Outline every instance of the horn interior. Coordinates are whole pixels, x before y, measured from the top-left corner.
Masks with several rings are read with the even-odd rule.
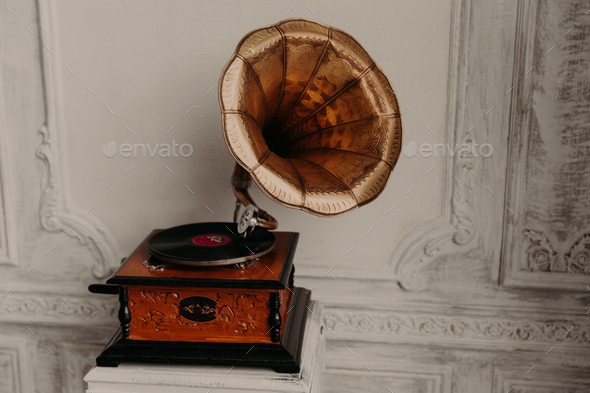
[[[253,31],[242,39],[220,77],[219,99],[222,113],[224,135],[228,148],[238,163],[247,170],[258,185],[269,197],[286,206],[301,209],[320,216],[334,216],[344,214],[375,199],[384,188],[400,154],[402,127],[399,107],[394,90],[383,72],[355,39],[340,30],[310,20],[292,19]]]

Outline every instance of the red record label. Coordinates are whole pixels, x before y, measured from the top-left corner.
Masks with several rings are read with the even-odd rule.
[[[192,239],[193,243],[200,246],[218,246],[226,244],[230,242],[230,237],[220,234],[208,234],[204,235],[200,235]]]

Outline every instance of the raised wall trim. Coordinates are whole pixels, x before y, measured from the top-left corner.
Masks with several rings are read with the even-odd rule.
[[[388,362],[375,362],[369,360],[361,363],[357,362],[349,362],[333,359],[327,359],[323,379],[329,381],[333,375],[339,381],[343,378],[349,377],[355,379],[359,385],[359,390],[375,385],[375,379],[381,380],[382,388],[396,391],[398,387],[407,388],[420,389],[421,392],[436,393],[451,393],[452,389],[452,381],[453,367],[448,365]],[[369,381],[364,381],[365,378],[370,379],[370,384],[363,385]],[[334,391],[342,391],[342,387],[337,387]],[[331,393],[332,389],[325,387],[324,389]],[[403,380],[412,382],[404,385]]]
[[[88,295],[77,297],[70,295],[30,293],[20,293],[13,290],[7,295],[0,298],[0,321],[9,322],[24,322],[28,321],[39,322],[48,322],[60,324],[84,323],[107,323],[115,318],[118,311],[118,303],[114,296],[109,297],[105,295]]]
[[[584,393],[590,391],[590,379],[587,373],[561,371],[554,368],[535,368],[534,372],[527,374],[527,369],[510,369],[496,368],[494,371],[494,384],[493,393],[505,393],[509,391],[512,393]]]
[[[577,98],[578,80],[586,80],[589,74],[586,67],[573,68],[589,55],[587,34],[580,30],[562,31],[566,25],[580,26],[586,11],[581,2],[565,4],[556,11],[557,3],[520,0],[518,4],[518,22],[513,82],[514,92],[511,111],[509,149],[503,233],[503,249],[500,265],[500,281],[502,285],[586,292],[590,270],[590,230],[587,195],[589,166],[585,123],[590,107],[586,102]],[[552,13],[552,18],[548,18],[546,13]],[[547,20],[541,25],[539,19]]]
[[[46,122],[39,131],[43,138],[41,145],[37,149],[37,155],[43,162],[45,171],[43,182],[43,192],[41,198],[39,211],[42,228],[50,232],[62,232],[76,239],[90,250],[96,262],[92,270],[95,277],[103,278],[109,275],[117,263],[117,244],[109,229],[94,216],[69,206],[67,195],[67,175],[64,163],[65,157],[60,155],[60,141],[64,140],[64,126],[60,93],[61,84],[58,69],[61,64],[58,50],[55,54],[43,51],[43,68],[45,88],[45,98],[47,111]],[[60,46],[55,43],[56,38],[53,29],[53,16],[50,1],[40,0],[38,4],[39,10],[39,30],[41,34],[41,45],[56,48]]]
[[[466,342],[489,347],[520,347],[535,350],[546,351],[553,345],[564,347],[590,350],[590,324],[584,324],[572,319],[557,321],[553,319],[533,320],[529,317],[525,320],[511,318],[468,316],[421,315],[405,313],[377,311],[365,311],[329,308],[324,313],[324,324],[334,334],[328,334],[327,339],[352,339],[376,341],[415,341],[442,344],[453,344]]]
[[[32,380],[28,365],[31,360],[27,350],[27,341],[21,338],[5,336],[0,336],[0,391],[5,392],[24,393],[33,392]]]
[[[0,77],[0,265],[18,265],[16,252],[17,250],[15,236],[17,232],[14,214],[14,206],[11,193],[13,189],[11,174],[9,168],[10,159],[7,139],[8,131],[8,126],[6,123],[6,113],[4,91],[2,77]],[[2,64],[0,64],[0,75],[2,75]]]

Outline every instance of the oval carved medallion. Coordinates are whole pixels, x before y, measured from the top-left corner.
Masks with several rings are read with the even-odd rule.
[[[203,322],[211,321],[216,319],[216,315],[215,311],[216,307],[216,301],[206,297],[196,296],[195,296],[182,299],[179,304],[179,312],[181,316],[192,321]]]

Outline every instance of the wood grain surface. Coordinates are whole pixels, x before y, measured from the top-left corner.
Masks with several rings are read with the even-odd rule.
[[[187,289],[160,287],[142,287],[130,286],[129,291],[130,306],[132,314],[130,339],[139,340],[206,342],[227,342],[272,343],[270,336],[269,313],[269,301],[270,291],[242,290],[212,288],[204,289]],[[182,300],[192,297],[202,297],[213,300],[217,304],[213,310],[207,310],[216,316],[214,320],[203,322],[195,322],[182,316]],[[291,294],[289,290],[279,291],[281,302],[280,310],[283,324],[290,306]]]

